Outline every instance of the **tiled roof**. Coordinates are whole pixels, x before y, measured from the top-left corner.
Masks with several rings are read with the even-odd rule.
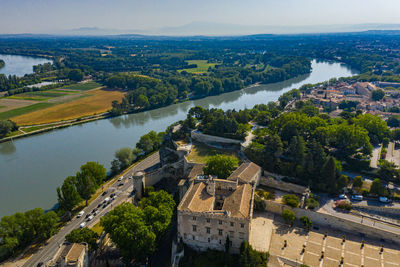
[[[238,179],[239,181],[243,183],[247,183],[251,182],[251,180],[261,169],[259,166],[252,162],[248,162],[240,165],[240,167],[235,170],[228,178],[228,180],[234,180]]]

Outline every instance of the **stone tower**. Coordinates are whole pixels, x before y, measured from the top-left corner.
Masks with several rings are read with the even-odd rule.
[[[135,193],[135,199],[133,200],[140,200],[143,196],[143,192],[145,185],[145,175],[143,172],[139,171],[137,172],[135,172],[132,178],[133,180],[133,189]]]

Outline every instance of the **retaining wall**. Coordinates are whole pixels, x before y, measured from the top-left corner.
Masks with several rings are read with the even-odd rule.
[[[387,217],[398,219],[400,218],[400,210],[399,208],[395,208],[382,206],[368,206],[354,205],[353,203],[353,209],[363,212],[371,213],[382,216]]]
[[[271,177],[268,177],[262,176],[260,180],[260,185],[262,185],[270,187],[275,189],[292,193],[301,194],[307,193],[308,189],[307,187],[306,187],[290,183],[277,180]]]
[[[191,136],[194,140],[205,143],[213,143],[232,144],[238,144],[240,145],[242,141],[228,138],[221,137],[210,135],[204,134],[201,132],[197,130],[193,130],[191,133]]]
[[[292,210],[295,214],[297,219],[302,216],[306,216],[310,218],[314,225],[319,225],[321,226],[334,228],[340,230],[351,233],[361,233],[368,237],[375,239],[382,239],[396,243],[400,244],[400,233],[395,233],[390,231],[384,230],[352,221],[334,216],[327,214],[316,212],[309,210],[297,208],[291,208],[283,204],[273,201],[269,200],[265,200],[266,206],[266,210],[277,214],[281,214],[284,209],[288,209]]]

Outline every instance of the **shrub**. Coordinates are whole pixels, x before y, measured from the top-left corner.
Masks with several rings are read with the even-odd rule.
[[[309,210],[310,208],[311,210],[317,208],[319,206],[319,202],[313,198],[308,198],[306,204]]]
[[[303,216],[299,218],[300,222],[302,222],[305,228],[306,227],[308,230],[311,226],[312,228],[312,222],[310,218],[306,216]]]
[[[300,202],[298,197],[296,195],[292,194],[287,194],[289,195],[285,195],[282,197],[283,203],[292,207],[298,207]]]
[[[351,202],[350,202],[346,200],[344,200],[336,202],[336,206],[337,208],[349,211],[352,209],[352,205]]]
[[[255,195],[254,204],[254,209],[258,211],[265,211],[266,205],[264,201],[259,195]]]

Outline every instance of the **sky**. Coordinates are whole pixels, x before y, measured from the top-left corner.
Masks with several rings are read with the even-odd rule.
[[[351,24],[377,23],[388,24],[400,24],[400,0],[239,0],[109,0],[0,0],[0,33],[55,33],[83,27],[96,27],[106,29],[131,30],[152,30],[167,27],[173,27],[201,21],[205,22],[246,25],[293,26]]]

